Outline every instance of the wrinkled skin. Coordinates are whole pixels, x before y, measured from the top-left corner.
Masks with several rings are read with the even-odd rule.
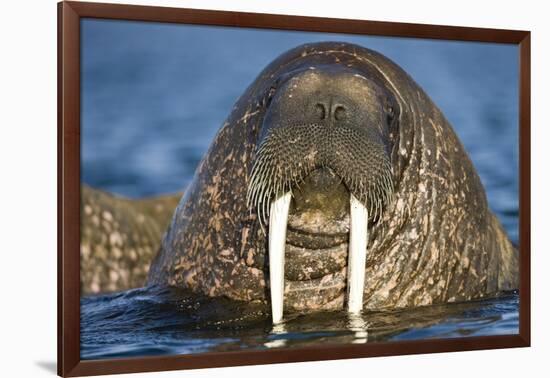
[[[357,148],[355,140],[346,145],[341,138],[331,152],[321,139],[310,145],[319,146],[313,154],[301,158],[312,165],[300,186],[290,187],[294,193],[288,224],[285,271],[285,309],[303,311],[344,309],[345,299],[349,220],[348,197],[357,191],[342,177],[347,171],[359,175],[367,167],[370,172],[392,173],[392,199],[380,201],[381,196],[365,196],[364,204],[378,200],[379,210],[376,217],[370,217],[364,298],[364,309],[400,308],[483,298],[518,286],[518,256],[498,221],[488,208],[485,192],[473,165],[453,130],[440,111],[424,92],[400,67],[376,52],[350,44],[321,43],[297,47],[279,57],[264,70],[239,99],[198,168],[192,183],[181,200],[150,269],[148,283],[181,287],[209,295],[266,303],[269,299],[266,232],[262,228],[257,207],[247,204],[247,192],[258,149],[269,133],[283,126],[322,123],[321,129],[309,128],[303,140],[318,137],[314,131],[336,133],[342,130],[358,130],[363,149]],[[378,151],[368,164],[361,165],[358,153],[368,153]],[[351,150],[346,160],[326,155]],[[319,165],[321,161],[329,161],[328,167]],[[385,160],[391,163],[389,168],[382,167]]]

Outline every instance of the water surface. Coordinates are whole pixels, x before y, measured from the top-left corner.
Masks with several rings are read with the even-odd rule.
[[[518,296],[513,292],[496,299],[395,311],[365,313],[361,316],[350,316],[344,312],[325,312],[306,314],[294,314],[285,317],[285,322],[273,327],[268,309],[262,306],[255,306],[222,298],[211,298],[194,294],[184,290],[150,287],[120,293],[81,298],[81,359],[113,358],[152,355],[165,355],[287,347],[300,347],[331,343],[366,343],[384,341],[509,334],[518,333]]]

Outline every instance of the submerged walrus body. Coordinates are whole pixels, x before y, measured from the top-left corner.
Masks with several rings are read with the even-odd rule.
[[[178,206],[149,272],[148,283],[188,288],[212,296],[227,296],[236,300],[270,302],[269,245],[278,245],[269,237],[275,228],[269,209],[281,198],[291,198],[283,223],[281,244],[284,251],[284,309],[306,311],[343,309],[347,301],[346,290],[350,270],[348,255],[355,242],[350,240],[350,222],[354,222],[353,201],[364,211],[367,249],[362,302],[365,309],[398,308],[467,300],[489,296],[517,287],[518,273],[517,254],[495,216],[490,212],[482,184],[462,145],[442,113],[419,86],[397,65],[378,53],[355,45],[339,43],[320,43],[297,47],[279,57],[266,68],[242,95],[213,142]]]
[[[114,195],[83,185],[81,191],[81,216],[80,263],[81,293],[86,295],[125,290],[143,286],[146,280],[150,264],[156,252],[178,202],[181,197],[181,193],[138,200],[134,200]]]

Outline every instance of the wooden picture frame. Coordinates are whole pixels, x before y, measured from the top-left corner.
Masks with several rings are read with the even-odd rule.
[[[58,6],[58,374],[62,376],[74,376],[155,371],[335,359],[502,348],[530,346],[530,31],[521,31],[353,20],[172,8],[75,2],[60,2]],[[360,345],[320,345],[295,349],[260,350],[104,360],[81,361],[80,356],[80,128],[80,22],[81,18],[94,18],[270,29],[330,32],[384,36],[516,44],[519,48],[520,73],[519,92],[519,191],[520,307],[519,335],[472,337],[375,343]]]

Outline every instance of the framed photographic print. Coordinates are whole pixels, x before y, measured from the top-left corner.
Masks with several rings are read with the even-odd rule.
[[[530,342],[530,32],[520,31],[91,3],[59,2],[58,92],[59,122],[58,374],[72,376],[529,346]]]

